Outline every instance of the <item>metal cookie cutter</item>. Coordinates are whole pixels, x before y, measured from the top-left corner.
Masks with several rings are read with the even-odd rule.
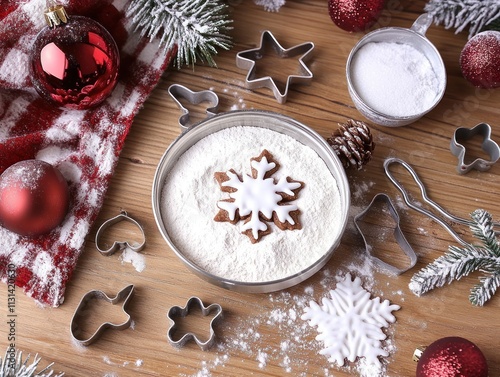
[[[400,218],[394,205],[389,197],[385,193],[380,193],[375,195],[368,207],[354,217],[354,221],[355,225],[363,239],[368,253],[371,257],[375,264],[392,274],[398,275],[414,267],[417,261],[417,257],[413,249],[406,239],[400,226]],[[408,267],[401,269],[378,258],[371,253],[371,247],[367,240],[358,223],[362,220],[365,215],[370,211],[376,201],[383,201],[389,210],[396,224],[394,231],[394,236],[402,250],[409,258],[410,262]]]
[[[121,248],[127,247],[136,252],[141,251],[144,247],[146,242],[144,230],[142,226],[134,219],[129,216],[126,211],[122,210],[119,215],[108,220],[103,223],[98,230],[95,237],[95,243],[98,250],[102,255],[109,256],[111,255]],[[142,236],[143,241],[137,245],[130,245],[128,241],[115,241],[111,247],[105,250],[100,248],[99,244],[100,238],[103,232],[109,227],[122,221],[126,221],[130,222],[134,224],[140,229]]]
[[[456,223],[469,226],[474,225],[473,221],[458,217],[450,213],[428,197],[425,187],[413,168],[409,164],[402,160],[397,158],[389,158],[384,161],[384,169],[387,176],[400,191],[402,193],[405,203],[411,208],[427,216],[438,223],[440,225],[459,243],[464,246],[469,244],[461,238],[447,222],[432,212],[424,208],[418,203],[413,202],[409,194],[401,183],[397,180],[395,178],[390,170],[390,166],[393,164],[400,164],[408,171],[420,189],[422,197],[425,203],[429,205],[438,212],[445,218],[450,221]],[[500,226],[500,222],[491,224],[495,227]],[[495,234],[499,235],[500,231],[495,231]]]
[[[457,172],[460,174],[465,174],[472,169],[475,169],[481,171],[487,171],[491,166],[497,162],[500,156],[500,148],[496,142],[491,139],[491,128],[489,124],[485,123],[480,123],[472,128],[466,128],[462,127],[457,129],[454,134],[450,144],[450,149],[453,155],[458,156],[458,161]],[[482,148],[489,156],[490,160],[488,161],[481,158],[476,158],[472,163],[468,164],[464,163],[466,152],[466,148],[459,141],[470,139],[477,135],[483,136]]]
[[[314,75],[305,63],[311,57],[311,53],[315,45],[311,42],[306,42],[295,46],[285,50],[279,43],[270,31],[264,31],[261,36],[260,47],[239,52],[236,56],[236,64],[238,68],[249,70],[245,80],[246,86],[251,89],[266,87],[273,90],[276,99],[281,104],[286,103],[289,86],[296,83],[305,84],[309,84]],[[256,61],[263,57],[263,52],[269,43],[273,49],[277,54],[279,58],[287,58],[302,55],[299,59],[300,69],[300,74],[289,75],[286,82],[284,93],[281,92],[272,77],[268,76],[259,78],[255,78],[255,71]]]
[[[167,315],[171,322],[171,325],[167,333],[167,336],[170,344],[176,347],[181,347],[192,338],[202,350],[207,350],[215,343],[215,332],[213,326],[214,322],[219,320],[222,316],[222,307],[218,304],[212,304],[207,307],[205,307],[201,299],[193,296],[194,297],[189,298],[185,307],[175,306],[171,307]],[[174,318],[179,317],[186,317],[194,306],[200,308],[204,317],[205,316],[215,313],[215,314],[210,323],[210,334],[208,339],[204,342],[199,339],[194,333],[190,332],[185,333],[179,340],[174,340],[173,335],[177,329],[177,325]]]
[[[126,312],[126,308],[134,292],[134,285],[129,285],[124,288],[113,298],[108,297],[103,291],[97,290],[93,290],[88,292],[84,295],[76,309],[71,321],[70,328],[71,335],[74,341],[83,346],[88,346],[97,340],[107,328],[110,328],[118,330],[123,330],[131,326],[131,316]],[[78,318],[87,316],[85,308],[88,302],[93,299],[98,299],[103,300],[113,305],[123,302],[122,305],[122,311],[127,315],[127,319],[122,323],[116,324],[108,322],[101,324],[95,332],[88,339],[82,339],[77,336],[78,328]]]
[[[217,112],[219,103],[219,99],[216,93],[210,90],[204,90],[196,92],[193,91],[184,86],[177,84],[173,84],[168,88],[168,92],[181,110],[182,114],[178,121],[182,131],[184,131],[190,127],[188,125],[190,117],[189,110],[180,103],[180,98],[183,98],[191,103],[196,105],[205,102],[210,102],[210,107],[206,108],[207,118],[214,116]]]

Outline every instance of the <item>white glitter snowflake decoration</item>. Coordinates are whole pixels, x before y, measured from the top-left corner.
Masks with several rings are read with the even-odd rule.
[[[329,356],[329,360],[343,367],[345,359],[351,362],[355,361],[357,357],[365,357],[368,365],[382,366],[378,356],[384,357],[388,356],[388,352],[382,348],[382,341],[387,337],[381,329],[396,321],[391,312],[401,308],[397,305],[390,305],[388,300],[380,301],[379,297],[371,300],[370,293],[362,287],[360,278],[351,279],[351,275],[347,274],[344,282],[338,283],[336,289],[330,291],[331,298],[324,297],[321,306],[312,300],[301,318],[309,321],[310,326],[316,326],[319,333],[316,339],[322,341],[325,347],[319,353]]]
[[[226,221],[235,224],[242,220],[244,221],[241,227],[242,233],[248,236],[252,243],[258,242],[261,237],[271,232],[268,222],[273,221],[280,230],[302,229],[298,219],[300,212],[296,204],[288,203],[297,198],[297,194],[304,187],[302,182],[292,180],[288,177],[281,177],[277,183],[271,176],[281,167],[268,151],[264,150],[259,156],[251,159],[251,167],[252,175],[243,175],[242,179],[233,169],[226,172],[215,172],[215,177],[222,191],[229,193],[229,199],[220,200],[217,204],[220,210],[213,220],[218,221]]]

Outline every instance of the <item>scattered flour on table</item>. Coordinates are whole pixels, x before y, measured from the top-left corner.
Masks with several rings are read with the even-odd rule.
[[[122,263],[131,263],[134,268],[135,268],[137,272],[142,272],[145,268],[146,267],[145,260],[145,256],[139,252],[137,252],[131,249],[132,248],[125,247],[122,252],[122,253],[119,258],[119,259]]]
[[[309,147],[286,135],[262,127],[246,126],[234,126],[214,133],[200,140],[183,154],[169,173],[162,192],[161,205],[162,217],[169,236],[180,251],[189,259],[207,272],[226,279],[244,282],[264,282],[288,277],[305,269],[322,257],[339,236],[341,229],[341,209],[340,194],[336,181],[321,158]],[[214,172],[225,172],[232,169],[241,174],[250,174],[250,160],[260,154],[265,149],[269,150],[281,167],[273,176],[278,181],[281,176],[304,182],[304,187],[294,202],[301,211],[300,220],[303,229],[282,231],[270,222],[271,233],[253,245],[246,236],[240,233],[239,224],[222,223],[212,220],[218,211],[217,204],[219,200],[227,198],[227,194],[222,192],[214,178]]]
[[[220,369],[225,367],[231,360],[245,355],[245,359],[253,360],[255,364],[249,367],[264,371],[269,367],[281,367],[284,375],[304,377],[310,376],[312,372],[308,359],[304,359],[304,355],[308,355],[311,350],[315,350],[317,358],[314,362],[316,368],[324,359],[324,367],[320,376],[333,377],[340,371],[361,377],[387,377],[387,359],[383,359],[381,366],[370,364],[362,357],[355,362],[343,367],[328,362],[327,357],[319,354],[324,345],[314,337],[319,333],[300,318],[309,302],[323,297],[340,282],[344,280],[348,272],[361,278],[365,289],[372,290],[375,284],[374,269],[371,263],[364,258],[355,257],[353,261],[335,271],[325,268],[319,272],[320,276],[319,282],[313,285],[306,285],[302,292],[292,293],[288,291],[284,291],[268,294],[268,302],[262,306],[262,310],[258,315],[239,319],[232,325],[225,324],[224,329],[237,336],[222,336],[205,360],[200,362],[200,370],[192,374],[182,372],[179,376],[185,377],[206,377],[217,376]],[[387,329],[387,339],[383,342],[385,350],[392,356],[397,350],[394,342],[394,334],[397,322]],[[270,343],[268,331],[262,331],[266,327],[272,328],[276,338]]]

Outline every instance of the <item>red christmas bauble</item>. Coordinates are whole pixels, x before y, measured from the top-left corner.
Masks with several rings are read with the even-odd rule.
[[[500,32],[496,31],[486,31],[478,34],[471,38],[465,45],[460,56],[460,66],[464,77],[476,87],[487,88],[493,88],[500,87]]]
[[[485,357],[479,348],[473,343],[461,337],[447,337],[438,340],[426,347],[419,360],[417,366],[416,377],[488,377],[488,367]]]
[[[39,160],[25,160],[12,165],[0,175],[0,225],[16,233],[26,236],[37,236],[48,232],[58,226],[67,214],[69,202],[69,192],[67,182],[59,171],[49,163]]]
[[[114,40],[107,30],[98,23],[87,17],[77,16],[67,17],[62,6],[47,10],[46,17],[49,25],[40,31],[35,40],[30,57],[31,64],[30,75],[33,86],[42,97],[60,106],[78,109],[84,109],[97,105],[107,98],[117,84],[120,60],[118,48]]]
[[[378,19],[385,5],[385,0],[329,0],[328,3],[329,14],[333,22],[342,29],[350,32],[357,31],[362,31],[374,25]]]

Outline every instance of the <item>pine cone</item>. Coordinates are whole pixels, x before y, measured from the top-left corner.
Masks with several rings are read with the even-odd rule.
[[[341,161],[345,169],[355,167],[359,170],[370,161],[375,145],[368,125],[361,121],[357,121],[349,118],[345,124],[338,123],[340,128],[334,131],[331,137],[326,140],[334,150]]]

